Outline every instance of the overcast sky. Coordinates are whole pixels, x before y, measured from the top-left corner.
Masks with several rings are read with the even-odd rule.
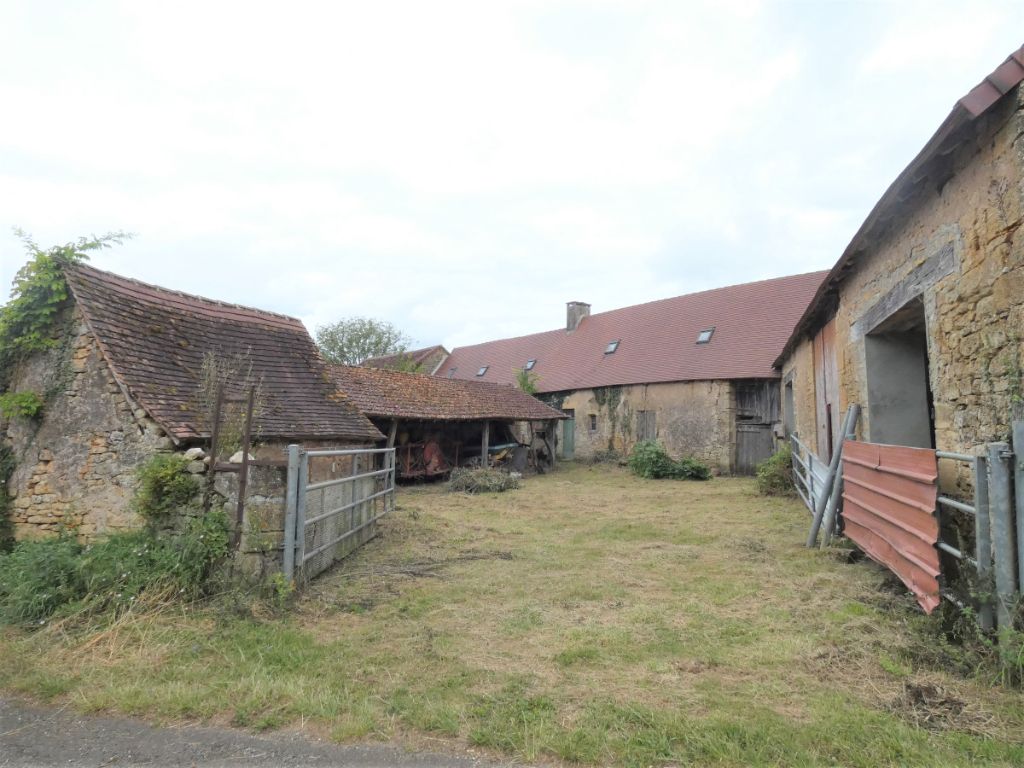
[[[389,319],[422,345],[442,342],[449,347],[560,327],[568,300],[590,301],[595,312],[712,287],[831,267],[879,196],[934,132],[957,100],[1024,42],[1024,3],[1020,2],[589,2],[209,2],[0,2],[0,284],[8,286],[25,253],[9,228],[20,225],[44,246],[118,228],[138,233],[129,244],[93,256],[95,266],[176,289],[295,315],[310,327],[354,314]]]

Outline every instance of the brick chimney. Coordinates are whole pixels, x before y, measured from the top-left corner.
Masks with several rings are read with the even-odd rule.
[[[591,305],[584,302],[572,301],[567,303],[567,315],[566,328],[567,332],[572,332],[577,328],[582,320],[590,315],[590,311]]]

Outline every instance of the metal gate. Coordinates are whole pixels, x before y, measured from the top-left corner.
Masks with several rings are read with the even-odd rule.
[[[395,449],[303,450],[299,445],[289,445],[284,544],[283,571],[286,578],[308,581],[357,548],[375,535],[377,521],[395,507]]]

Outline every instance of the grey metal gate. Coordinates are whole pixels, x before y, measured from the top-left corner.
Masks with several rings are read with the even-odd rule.
[[[288,476],[284,538],[283,572],[287,579],[309,580],[375,536],[376,522],[395,507],[395,449],[303,450],[299,445],[290,445],[288,451]]]

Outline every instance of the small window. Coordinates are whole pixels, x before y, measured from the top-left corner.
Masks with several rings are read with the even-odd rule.
[[[536,363],[536,359],[529,359],[524,367],[525,371],[529,371],[533,369]]]
[[[486,366],[481,366],[478,370],[476,374],[476,376],[481,377],[485,375],[489,367],[490,366],[484,365]]]
[[[597,414],[589,414],[590,431],[597,431]]]
[[[700,331],[697,338],[697,344],[705,344],[709,343],[716,328],[712,327],[711,328]]]
[[[620,340],[616,340],[608,343],[605,349],[604,354],[608,355],[616,352],[620,342]]]
[[[449,379],[454,378],[454,376],[457,370],[457,367],[451,367],[448,372],[448,377]]]

